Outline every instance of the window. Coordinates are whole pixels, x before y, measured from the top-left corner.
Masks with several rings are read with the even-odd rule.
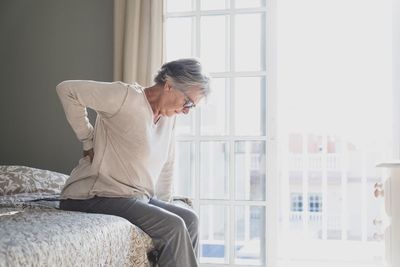
[[[292,193],[291,196],[291,211],[294,212],[302,212],[303,210],[303,201],[302,194],[300,193]]]
[[[208,105],[201,105],[188,115],[179,117],[177,123],[177,150],[175,194],[193,197],[195,208],[200,216],[200,263],[204,265],[213,264],[266,266],[267,178],[267,141],[266,117],[267,113],[267,79],[266,42],[267,38],[266,21],[267,2],[263,0],[166,0],[166,60],[195,56],[200,58],[212,77],[212,92],[206,101]]]
[[[309,199],[309,212],[321,212],[322,210],[322,202],[321,195],[319,194],[310,194]]]
[[[277,18],[278,65],[278,132],[280,175],[279,244],[279,261],[288,267],[317,266],[342,266],[379,267],[384,266],[384,242],[375,239],[376,234],[384,233],[382,227],[373,224],[374,219],[385,219],[381,201],[373,196],[374,183],[381,182],[382,170],[375,167],[376,163],[392,156],[393,141],[392,48],[392,3],[388,0],[337,0],[317,1],[280,0]]]
[[[322,202],[321,195],[312,193],[309,195],[308,206],[309,204],[308,211],[311,212],[321,212],[322,210]],[[302,193],[291,193],[291,211],[294,212],[302,212],[303,210],[303,197]]]

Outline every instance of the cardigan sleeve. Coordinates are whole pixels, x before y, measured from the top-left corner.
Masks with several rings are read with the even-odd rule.
[[[93,148],[93,127],[89,121],[86,108],[90,108],[94,110],[103,117],[111,117],[119,111],[126,97],[128,88],[126,85],[121,82],[102,82],[87,80],[69,80],[62,82],[56,86],[56,90],[61,102],[67,119],[77,137],[83,144],[83,149],[86,150]]]

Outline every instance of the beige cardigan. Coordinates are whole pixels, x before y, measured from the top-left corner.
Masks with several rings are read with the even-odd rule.
[[[162,117],[155,125],[153,121],[153,112],[144,92],[144,88],[137,84],[128,84],[121,82],[103,82],[75,80],[61,82],[56,89],[63,106],[67,119],[77,137],[83,144],[83,150],[94,149],[95,154],[92,164],[88,156],[81,158],[78,165],[74,168],[62,191],[61,199],[87,199],[95,196],[114,197],[156,197],[165,201],[170,201],[172,192],[173,180],[174,148],[174,131],[175,117]],[[97,117],[94,130],[87,117],[86,107],[93,109],[97,112]]]

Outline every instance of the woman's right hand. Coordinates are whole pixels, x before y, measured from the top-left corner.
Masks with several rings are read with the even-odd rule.
[[[84,149],[83,154],[84,157],[89,156],[90,160],[91,164],[92,163],[94,156],[94,152],[93,148],[89,150],[85,150]]]

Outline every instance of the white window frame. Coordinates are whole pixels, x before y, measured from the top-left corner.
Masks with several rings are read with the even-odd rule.
[[[392,19],[393,33],[392,50],[393,64],[392,62],[393,70],[393,103],[393,122],[394,128],[393,137],[394,149],[393,154],[394,158],[399,159],[400,157],[400,49],[398,48],[400,44],[400,0],[393,0],[392,3],[393,8]]]
[[[265,7],[260,8],[238,9],[234,10],[234,0],[226,0],[230,5],[230,9],[204,11],[200,10],[200,0],[191,0],[196,10],[189,12],[180,12],[166,13],[165,22],[168,18],[185,17],[193,17],[195,21],[193,29],[192,41],[192,55],[198,57],[200,53],[199,41],[200,37],[200,17],[206,15],[229,15],[231,24],[228,60],[230,67],[228,72],[211,73],[211,77],[229,79],[230,89],[227,94],[228,102],[228,109],[234,106],[234,100],[232,94],[234,87],[233,78],[238,77],[260,77],[264,79],[266,85],[265,102],[266,106],[265,127],[265,136],[234,136],[234,109],[230,116],[228,126],[228,134],[223,136],[201,136],[200,127],[201,120],[199,111],[194,111],[195,129],[194,135],[177,136],[175,141],[191,141],[194,145],[194,160],[195,164],[194,177],[195,193],[193,201],[195,211],[199,214],[201,205],[225,205],[229,207],[227,224],[229,231],[226,236],[229,260],[230,264],[199,264],[205,267],[233,266],[238,267],[247,265],[234,264],[234,245],[235,229],[233,223],[235,219],[235,206],[261,206],[265,207],[266,224],[265,231],[266,240],[264,253],[266,266],[271,267],[276,267],[277,225],[277,208],[278,190],[277,173],[276,102],[276,28],[275,24],[276,10],[276,0],[265,0]],[[235,180],[234,165],[235,161],[234,146],[236,141],[264,141],[266,146],[266,184],[265,201],[235,200]],[[234,71],[234,15],[248,13],[264,13],[266,22],[264,29],[266,38],[265,49],[265,71],[239,72]],[[229,180],[228,180],[230,196],[229,200],[206,200],[200,199],[200,147],[201,141],[227,141],[230,147],[229,154]],[[165,8],[167,0],[164,0]]]

